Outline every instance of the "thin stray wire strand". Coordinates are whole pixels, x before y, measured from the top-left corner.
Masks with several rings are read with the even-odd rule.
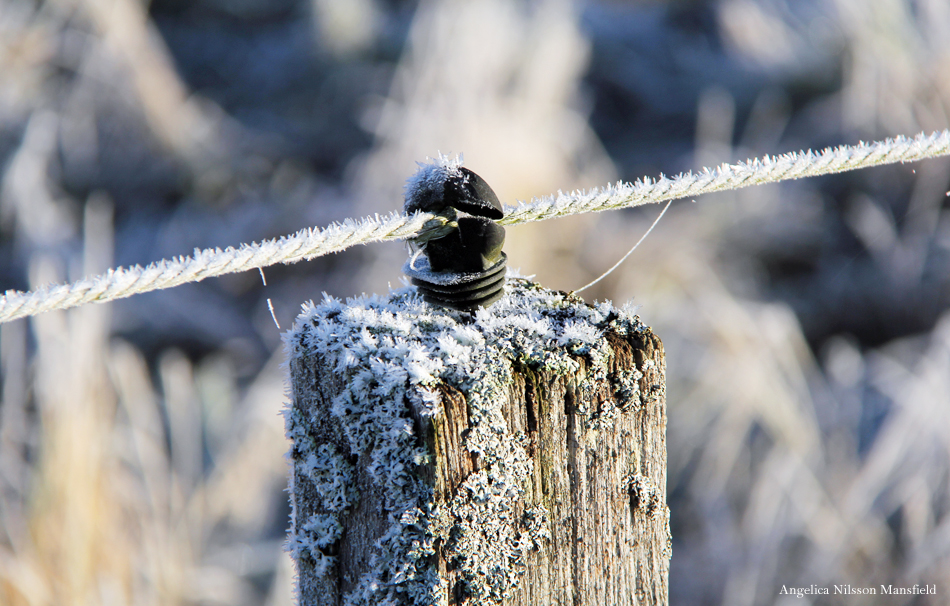
[[[276,317],[274,307],[270,298],[267,298],[267,305],[273,320],[278,330],[282,330],[281,329],[280,325]]]
[[[354,245],[380,241],[409,240],[425,241],[447,233],[451,229],[446,218],[429,213],[415,213],[409,216],[394,213],[385,217],[367,217],[359,221],[349,220],[320,229],[307,229],[277,239],[242,245],[237,248],[195,250],[192,256],[162,260],[146,267],[136,266],[116,269],[69,284],[51,285],[28,292],[9,290],[0,298],[0,323],[57,309],[65,309],[91,302],[105,302],[218,276],[282,263],[289,264],[341,251]],[[810,151],[763,158],[674,177],[645,178],[634,183],[619,183],[602,188],[546,196],[505,209],[506,215],[498,224],[511,225],[584,213],[631,207],[793,179],[836,173],[874,166],[950,155],[950,131],[944,130],[928,135],[920,134],[913,138],[899,137],[882,141],[827,149],[817,153]]]
[[[649,235],[657,225],[669,208],[674,200],[669,200],[661,212],[653,222],[650,227],[626,254],[616,263],[609,269],[596,279],[582,287],[573,291],[574,294],[581,292],[598,283],[606,277],[621,265],[639,246]]]

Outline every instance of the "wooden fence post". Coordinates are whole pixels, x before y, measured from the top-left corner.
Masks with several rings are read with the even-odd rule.
[[[423,606],[466,604],[609,606],[667,604],[670,539],[666,489],[665,361],[661,342],[639,319],[605,304],[590,307],[576,296],[550,291],[525,280],[511,279],[506,298],[473,314],[446,310],[426,304],[411,289],[343,302],[331,299],[305,309],[286,336],[293,400],[285,411],[293,465],[290,489],[293,511],[289,545],[297,566],[300,606],[385,604]]]

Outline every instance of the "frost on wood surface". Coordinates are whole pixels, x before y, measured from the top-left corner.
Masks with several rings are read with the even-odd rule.
[[[291,439],[293,524],[288,544],[298,565],[299,595],[305,604],[443,604],[449,595],[472,604],[497,604],[511,597],[521,581],[529,554],[545,549],[551,539],[552,521],[544,499],[525,499],[534,479],[533,444],[524,430],[514,430],[505,415],[516,371],[586,377],[577,390],[592,392],[601,384],[610,384],[611,398],[578,398],[575,412],[586,415],[592,428],[611,424],[620,412],[641,406],[640,371],[614,372],[610,364],[614,351],[604,334],[632,336],[649,330],[637,318],[604,303],[591,307],[576,297],[544,289],[523,279],[511,279],[505,297],[491,307],[472,314],[435,308],[423,302],[412,288],[342,302],[328,297],[318,305],[307,304],[285,339],[293,380],[293,404],[286,409],[287,433]],[[432,477],[433,450],[453,440],[472,462],[450,487]],[[463,429],[426,440],[427,421],[448,417],[459,417]],[[341,570],[364,569],[360,577],[336,579]],[[438,568],[442,556],[452,569],[451,575]],[[371,546],[358,552],[346,546],[353,543]],[[376,528],[359,520],[384,520]],[[666,515],[665,500],[655,515]],[[351,536],[340,542],[344,526]],[[583,408],[596,401],[596,410]]]

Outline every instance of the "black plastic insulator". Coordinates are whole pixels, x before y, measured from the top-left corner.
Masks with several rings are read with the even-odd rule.
[[[446,171],[444,179],[429,180],[423,188],[414,188],[407,198],[404,207],[407,213],[422,210],[429,212],[444,212],[448,207],[464,214],[453,213],[457,228],[441,238],[431,239],[424,244],[423,255],[418,255],[406,263],[403,269],[427,302],[458,310],[470,310],[491,305],[504,294],[507,257],[502,251],[505,238],[505,229],[493,221],[503,217],[502,205],[484,179],[468,169],[458,167],[453,171]]]
[[[404,273],[408,276],[428,303],[459,310],[470,310],[480,307],[486,307],[500,299],[504,292],[507,258],[502,252],[498,261],[485,272],[435,272],[430,269],[428,259],[422,258],[417,260],[414,268],[409,260],[403,267]]]

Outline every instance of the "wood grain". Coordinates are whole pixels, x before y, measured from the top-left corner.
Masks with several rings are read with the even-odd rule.
[[[508,514],[515,521],[542,505],[546,538],[526,554],[518,582],[501,586],[491,599],[474,599],[472,569],[459,564],[466,556],[448,548],[456,536],[449,511],[459,496],[463,482],[487,465],[464,445],[471,426],[468,396],[462,387],[442,382],[437,387],[439,414],[428,414],[406,401],[416,434],[431,456],[415,471],[430,488],[433,511],[441,511],[447,529],[438,534],[428,564],[445,583],[430,603],[451,605],[485,603],[533,606],[606,606],[667,605],[671,544],[666,493],[666,450],[665,361],[662,343],[648,328],[628,334],[606,331],[603,336],[610,353],[598,369],[590,356],[571,354],[577,370],[544,370],[517,360],[507,360],[512,369],[501,408],[509,435],[523,443],[533,466]],[[368,568],[378,539],[392,526],[384,495],[367,474],[370,453],[351,455],[340,419],[331,413],[332,403],[345,385],[333,359],[315,355],[291,359],[292,407],[310,422],[306,434],[313,444],[330,444],[350,457],[359,501],[341,517],[344,530],[339,543],[323,552],[336,558],[326,576],[312,574],[307,562],[298,562],[300,604],[338,606]],[[292,485],[296,521],[321,512],[311,481],[295,464]],[[501,540],[496,549],[509,548]]]

